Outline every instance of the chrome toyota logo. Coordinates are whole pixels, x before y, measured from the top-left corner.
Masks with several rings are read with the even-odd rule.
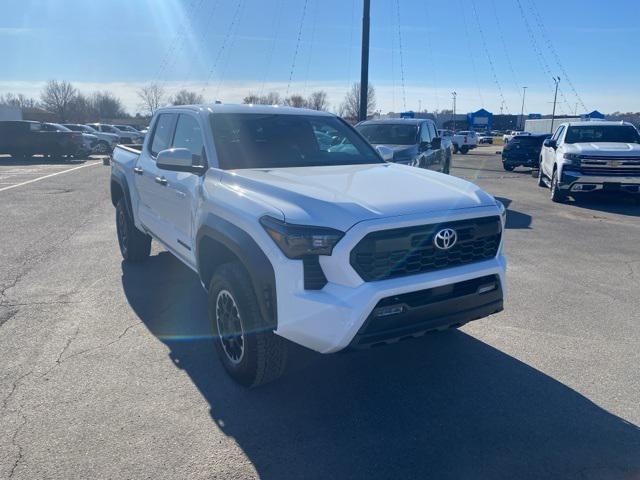
[[[443,250],[447,250],[451,248],[456,244],[457,240],[457,235],[456,231],[450,228],[446,228],[437,232],[434,238],[434,244],[438,249]]]

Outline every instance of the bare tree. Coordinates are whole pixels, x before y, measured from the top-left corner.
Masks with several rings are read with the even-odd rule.
[[[296,108],[304,108],[307,106],[307,102],[305,98],[301,95],[297,94],[293,94],[285,99],[284,102],[285,105],[290,106]]]
[[[195,92],[182,89],[173,97],[170,100],[171,104],[176,106],[181,105],[195,105],[204,103],[204,99],[203,96]]]
[[[326,111],[328,107],[327,94],[325,91],[315,91],[317,92],[312,92],[307,101],[307,107],[311,109],[322,111]]]
[[[67,122],[70,106],[77,94],[77,90],[73,87],[71,83],[64,81],[59,82],[55,80],[51,80],[45,86],[41,94],[41,102],[44,109],[56,115],[59,122]]]
[[[164,88],[160,85],[156,83],[150,83],[140,88],[137,93],[141,101],[140,107],[151,115],[164,104],[166,94]]]
[[[354,83],[351,88],[347,93],[343,102],[340,108],[340,116],[350,119],[357,119],[359,115],[360,105],[360,83]],[[368,89],[367,116],[372,115],[375,111],[376,104],[375,95],[375,90],[373,86],[369,84]]]
[[[278,105],[282,103],[280,96],[277,92],[271,92],[266,95],[259,96],[259,95],[251,93],[243,98],[243,103],[247,104],[266,105]]]
[[[67,116],[67,120],[75,122],[82,123],[96,119],[96,115],[93,103],[90,98],[81,93],[77,93],[69,104]]]
[[[120,99],[112,93],[108,91],[103,91],[94,93],[91,98],[91,103],[96,116],[100,119],[109,119],[122,118],[127,116],[127,114]]]
[[[35,108],[38,104],[37,100],[33,98],[27,97],[23,94],[18,94],[8,93],[5,95],[0,95],[0,105],[4,105],[21,108]]]

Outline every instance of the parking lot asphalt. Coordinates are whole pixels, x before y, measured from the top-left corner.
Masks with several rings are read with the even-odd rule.
[[[0,388],[0,478],[30,479],[143,478],[332,478],[631,479],[640,477],[640,248],[640,209],[631,199],[597,198],[554,205],[526,169],[503,172],[495,147],[482,147],[466,155],[455,155],[452,173],[477,183],[508,206],[506,244],[509,266],[505,311],[459,329],[364,352],[323,356],[294,348],[288,374],[276,383],[251,391],[230,382],[215,357],[205,311],[205,296],[194,273],[155,244],[151,258],[141,267],[121,263],[108,187],[109,169],[100,165],[77,169],[5,190],[1,188],[81,165],[14,164],[0,157]]]

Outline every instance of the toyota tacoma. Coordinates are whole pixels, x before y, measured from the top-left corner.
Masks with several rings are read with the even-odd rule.
[[[273,380],[284,372],[288,340],[322,353],[375,346],[422,335],[428,331],[455,327],[503,310],[506,262],[502,249],[505,212],[503,205],[473,184],[448,175],[384,161],[376,149],[345,121],[328,113],[283,107],[218,105],[167,107],[156,111],[143,146],[118,145],[113,154],[110,195],[116,210],[116,229],[121,253],[127,263],[145,261],[154,238],[196,273],[208,295],[208,310],[217,350],[225,369],[237,382],[251,387]]]

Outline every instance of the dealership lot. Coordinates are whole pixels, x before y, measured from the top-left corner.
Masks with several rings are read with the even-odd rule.
[[[640,472],[640,352],[640,296],[640,209],[632,200],[595,197],[565,204],[553,204],[525,168],[505,173],[493,145],[454,157],[453,174],[478,183],[508,206],[506,248],[510,264],[505,311],[462,328],[371,351],[325,357],[296,349],[288,376],[259,390],[248,391],[229,381],[215,358],[206,317],[205,297],[194,274],[156,245],[147,265],[131,267],[120,262],[108,189],[109,172],[98,159],[77,164],[27,164],[0,157],[0,200],[2,204],[0,271],[0,478],[175,478],[280,478],[393,477],[474,478],[632,478]]]

